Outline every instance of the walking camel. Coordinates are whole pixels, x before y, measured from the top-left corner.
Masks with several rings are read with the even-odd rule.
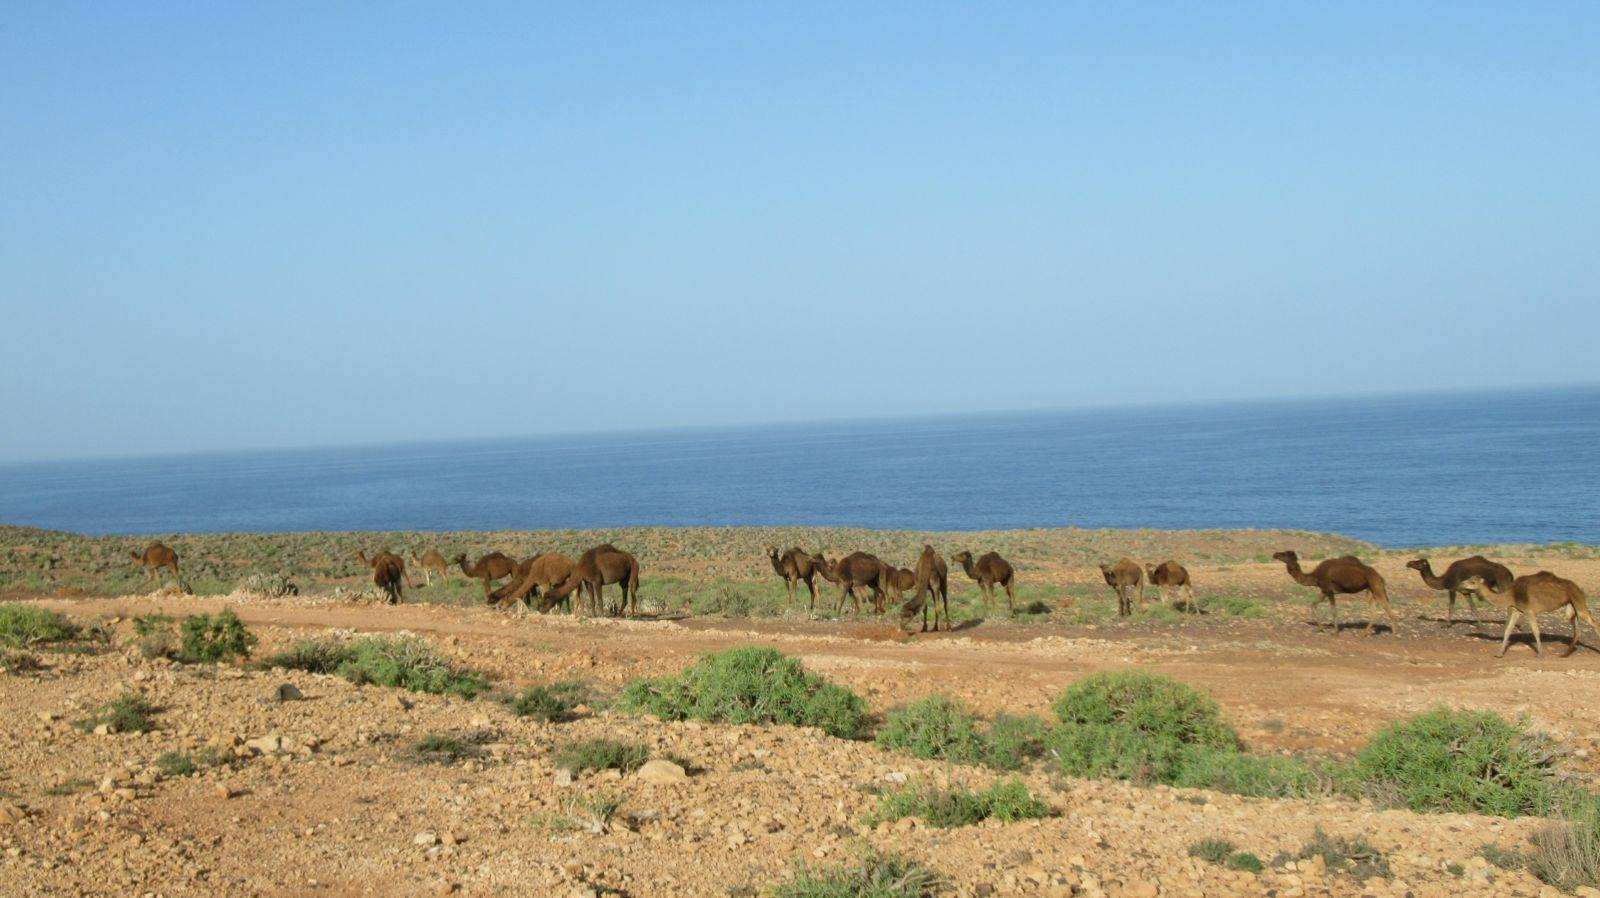
[[[810,599],[809,609],[814,611],[818,595],[818,591],[815,579],[818,572],[813,556],[798,547],[793,547],[780,554],[776,547],[769,547],[768,556],[773,568],[784,580],[790,606],[795,603],[799,583],[804,582],[808,588]]]
[[[1588,608],[1585,592],[1575,583],[1545,570],[1515,578],[1509,593],[1490,590],[1488,581],[1482,576],[1474,575],[1461,582],[1463,587],[1470,586],[1488,601],[1506,606],[1508,617],[1500,649],[1496,657],[1504,657],[1519,616],[1526,616],[1533,634],[1536,653],[1542,655],[1541,635],[1537,618],[1538,614],[1561,609],[1573,628],[1571,642],[1561,657],[1567,657],[1574,653],[1579,644],[1578,619],[1580,615],[1599,636],[1600,629]]]
[[[1129,616],[1133,615],[1133,604],[1130,594],[1137,593],[1138,609],[1142,613],[1144,609],[1144,593],[1143,572],[1139,565],[1130,559],[1125,557],[1114,563],[1099,565],[1105,582],[1116,592],[1118,599],[1118,616]]]
[[[820,553],[814,557],[819,563],[817,570],[827,580],[840,586],[839,595],[836,605],[836,612],[842,612],[846,596],[851,599],[854,611],[859,614],[860,604],[856,589],[860,587],[871,588],[873,595],[873,608],[882,608],[885,585],[892,568],[872,554],[858,551],[831,563]]]
[[[538,600],[540,613],[547,612],[555,603],[546,604],[540,593],[541,588],[547,592],[566,580],[570,575],[575,564],[573,560],[559,553],[544,553],[532,557],[519,564],[516,572],[508,582],[494,591],[489,598],[490,605],[497,605],[508,598],[519,603],[524,612]]]
[[[496,550],[482,556],[469,567],[465,553],[460,553],[451,561],[461,568],[468,578],[482,580],[484,596],[486,600],[491,596],[491,582],[511,576],[516,571],[517,561]]]
[[[1003,587],[1007,595],[1009,611],[1015,614],[1014,570],[1011,564],[996,552],[989,552],[974,560],[971,552],[965,550],[952,555],[952,561],[961,566],[968,577],[977,582],[983,600],[985,615],[989,612],[995,597],[995,585]]]
[[[178,557],[175,551],[159,541],[149,544],[142,552],[130,550],[130,555],[134,563],[145,570],[148,581],[154,581],[159,570],[164,567],[171,569],[176,583],[181,587],[182,583],[179,567]]]
[[[1199,608],[1195,597],[1189,572],[1184,566],[1174,560],[1167,560],[1156,566],[1146,565],[1146,572],[1149,583],[1157,588],[1161,601],[1166,601],[1169,590],[1183,589],[1188,609],[1191,613],[1198,614]]]
[[[1389,618],[1391,629],[1398,633],[1398,621],[1388,600],[1385,581],[1377,571],[1353,556],[1344,556],[1323,561],[1309,573],[1304,572],[1294,551],[1286,550],[1274,553],[1273,558],[1286,564],[1288,573],[1298,584],[1318,588],[1331,607],[1335,636],[1340,634],[1336,600],[1336,595],[1366,592],[1375,610],[1381,608]],[[1369,618],[1366,629],[1369,636],[1374,633],[1375,615]]]
[[[1405,567],[1418,571],[1426,585],[1434,589],[1448,591],[1447,625],[1453,625],[1453,611],[1458,593],[1465,596],[1473,615],[1474,627],[1481,624],[1476,599],[1482,599],[1496,605],[1504,605],[1504,602],[1496,602],[1482,594],[1485,590],[1503,594],[1513,588],[1514,576],[1506,566],[1477,555],[1452,562],[1439,577],[1434,575],[1429,558],[1418,558],[1408,562]],[[1462,582],[1474,577],[1478,578],[1479,588],[1469,590]]]
[[[399,604],[403,599],[403,589],[405,574],[405,564],[403,558],[385,549],[377,552],[369,558],[362,550],[356,553],[361,563],[372,570],[374,584],[386,594],[388,604]]]
[[[933,606],[933,630],[937,632],[942,615],[947,632],[951,627],[948,606],[948,565],[930,545],[925,544],[912,577],[912,587],[904,587],[905,578],[898,575],[913,572],[903,570],[897,573],[896,586],[901,589],[914,587],[916,592],[912,600],[902,607],[901,616],[902,626],[921,610],[922,616],[922,633],[928,630],[928,607]]]
[[[621,597],[612,612],[618,614],[637,613],[637,595],[640,572],[639,562],[631,555],[607,543],[589,549],[575,562],[571,572],[560,584],[547,590],[541,602],[541,611],[546,611],[581,587],[592,609],[598,614],[602,607],[604,586],[614,584],[621,586]],[[581,600],[574,599],[574,611]]]
[[[431,587],[431,578],[436,573],[441,577],[441,581],[448,586],[448,561],[436,548],[428,548],[420,557],[413,552],[411,556],[412,563],[424,573],[426,585]]]

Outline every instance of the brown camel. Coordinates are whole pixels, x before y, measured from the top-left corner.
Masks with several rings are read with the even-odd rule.
[[[776,547],[769,547],[768,556],[773,568],[784,579],[790,606],[795,603],[799,582],[805,582],[810,595],[810,610],[815,610],[818,592],[815,580],[817,572],[813,556],[797,547],[793,547],[780,554]]]
[[[1166,601],[1169,590],[1183,589],[1188,609],[1191,613],[1198,614],[1199,608],[1195,597],[1189,572],[1184,566],[1174,560],[1167,560],[1156,566],[1146,565],[1146,572],[1149,583],[1157,588],[1161,601]]]
[[[884,592],[889,576],[889,571],[896,570],[869,553],[856,552],[831,563],[821,554],[812,557],[818,562],[817,570],[827,580],[839,585],[840,589],[835,611],[842,612],[846,596],[851,599],[854,611],[859,614],[860,610],[859,598],[855,592],[858,587],[871,588],[873,595],[873,608],[882,608]]]
[[[519,565],[511,580],[494,591],[488,601],[495,606],[508,598],[519,603],[524,612],[538,600],[541,613],[548,611],[555,603],[545,604],[540,594],[541,588],[547,592],[553,587],[560,584],[570,575],[574,565],[573,560],[558,553],[543,553],[527,559]]]
[[[369,558],[365,555],[364,551],[358,551],[357,556],[361,563],[372,570],[374,583],[385,593],[389,604],[399,604],[403,599],[403,588],[405,576],[405,564],[403,558],[385,549],[377,552]]]
[[[436,573],[440,576],[443,583],[448,585],[448,561],[436,548],[428,548],[420,557],[414,553],[411,554],[411,562],[425,573],[425,585],[431,586],[431,578]]]
[[[182,582],[179,567],[178,557],[175,551],[159,541],[149,544],[142,552],[130,550],[130,556],[135,564],[144,568],[147,574],[147,580],[153,581],[160,568],[170,568],[173,573],[175,581],[181,586]]]
[[[978,583],[986,615],[994,602],[996,585],[1002,586],[1007,594],[1009,611],[1015,614],[1014,570],[1011,564],[996,552],[989,552],[974,560],[971,551],[961,551],[952,556],[952,560],[963,568],[967,576]]]
[[[569,595],[581,586],[591,608],[597,615],[603,606],[603,587],[614,583],[621,587],[620,601],[610,612],[617,614],[637,613],[637,595],[640,567],[635,557],[607,543],[587,550],[575,563],[570,574],[558,585],[547,590],[541,602],[541,610],[546,610]],[[574,607],[581,603],[575,600]]]
[[[1138,609],[1142,613],[1144,609],[1144,585],[1143,571],[1137,563],[1125,557],[1114,563],[1099,565],[1105,582],[1116,592],[1118,599],[1118,616],[1131,616],[1133,612],[1132,593],[1137,593]]]
[[[1274,554],[1273,558],[1286,564],[1288,573],[1298,584],[1318,588],[1331,607],[1335,634],[1341,633],[1337,612],[1336,595],[1367,592],[1375,611],[1381,608],[1389,618],[1392,631],[1398,632],[1398,621],[1388,600],[1385,581],[1377,571],[1353,556],[1344,556],[1323,561],[1309,573],[1302,571],[1296,552],[1286,550]],[[1376,618],[1374,614],[1369,620],[1366,629],[1369,635],[1373,634]]]
[[[1577,618],[1581,616],[1599,636],[1600,630],[1587,606],[1586,595],[1576,583],[1546,571],[1516,577],[1509,592],[1498,592],[1490,589],[1490,581],[1479,575],[1470,576],[1461,582],[1460,588],[1471,587],[1488,601],[1507,607],[1508,619],[1498,657],[1504,657],[1519,615],[1527,617],[1533,634],[1536,654],[1542,654],[1541,636],[1537,618],[1540,613],[1562,610],[1573,628],[1572,640],[1562,657],[1570,656],[1576,649],[1579,643]]]
[[[1434,575],[1429,558],[1417,558],[1407,563],[1406,567],[1418,571],[1426,584],[1433,589],[1448,591],[1447,625],[1453,625],[1453,611],[1458,593],[1465,596],[1473,615],[1473,623],[1476,627],[1480,622],[1476,600],[1482,598],[1489,601],[1479,590],[1469,591],[1463,588],[1462,582],[1474,576],[1491,591],[1499,593],[1507,592],[1513,587],[1514,575],[1506,566],[1477,555],[1452,562],[1440,577]],[[1505,605],[1504,601],[1491,603]]]
[[[491,582],[511,576],[516,571],[517,561],[498,551],[493,551],[480,557],[473,565],[468,565],[465,553],[460,553],[451,562],[457,564],[470,579],[482,579],[485,600],[491,596]]]
[[[897,591],[915,587],[916,592],[912,600],[902,607],[901,616],[902,625],[916,615],[918,611],[922,612],[922,632],[928,631],[928,607],[933,606],[933,630],[937,632],[941,614],[947,631],[951,629],[948,607],[948,565],[931,546],[925,544],[909,587],[905,583],[904,574],[912,572],[902,570],[897,572],[896,583]]]

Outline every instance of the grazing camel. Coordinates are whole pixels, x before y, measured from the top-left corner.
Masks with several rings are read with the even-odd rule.
[[[516,571],[517,561],[498,551],[494,551],[480,557],[473,565],[468,565],[465,553],[460,553],[451,562],[457,564],[470,579],[482,579],[485,600],[491,596],[491,582],[508,577]]]
[[[558,553],[543,553],[527,559],[519,565],[511,580],[494,591],[488,600],[491,605],[497,605],[508,598],[519,603],[524,612],[538,600],[540,613],[547,612],[555,603],[545,604],[540,594],[541,587],[546,591],[566,580],[575,565],[573,560]]]
[[[890,572],[896,570],[869,553],[857,552],[831,563],[820,553],[813,557],[820,565],[816,568],[826,580],[838,584],[840,589],[835,611],[842,612],[846,596],[851,599],[855,612],[860,613],[859,598],[856,593],[856,587],[868,587],[873,591],[873,608],[882,608],[884,592]]]
[[[1481,575],[1470,576],[1461,582],[1460,588],[1471,587],[1488,601],[1507,607],[1508,619],[1498,657],[1504,657],[1519,615],[1527,617],[1533,634],[1536,654],[1542,654],[1541,636],[1537,618],[1540,613],[1562,610],[1573,628],[1571,641],[1563,657],[1572,655],[1579,643],[1577,618],[1581,616],[1599,636],[1600,630],[1587,606],[1586,595],[1576,583],[1546,571],[1514,578],[1509,594],[1488,589],[1492,585]]]
[[[799,582],[805,582],[810,595],[809,609],[814,611],[818,595],[818,591],[815,579],[817,572],[813,556],[798,547],[793,547],[780,554],[776,547],[768,547],[768,557],[774,569],[784,580],[788,596],[788,601],[792,606],[796,599]]]
[[[403,558],[385,549],[377,552],[369,559],[363,551],[358,551],[357,556],[361,563],[372,570],[374,583],[385,593],[389,604],[399,604],[403,599],[403,589],[405,574],[405,564]]]
[[[603,605],[603,587],[614,583],[621,587],[620,600],[611,612],[619,615],[628,613],[637,614],[637,593],[641,566],[633,556],[607,543],[589,549],[575,562],[570,574],[559,584],[547,590],[541,601],[541,611],[548,610],[581,586],[591,608],[598,614]],[[574,609],[580,603],[575,600]]]
[[[916,592],[912,600],[902,607],[901,616],[902,626],[921,610],[922,614],[922,632],[928,631],[928,607],[933,606],[933,630],[937,632],[941,614],[947,631],[951,629],[948,607],[948,565],[931,546],[925,544],[917,563],[911,586],[905,586],[904,569],[896,574],[896,589],[916,588]]]
[[[1142,613],[1144,609],[1144,593],[1143,572],[1139,565],[1130,559],[1125,557],[1114,563],[1099,565],[1105,582],[1116,592],[1118,599],[1118,616],[1131,616],[1133,612],[1132,593],[1137,593],[1138,609]]]
[[[952,560],[963,568],[968,577],[977,582],[981,593],[986,615],[992,606],[996,585],[1003,587],[1008,597],[1008,609],[1015,614],[1014,570],[1011,564],[996,552],[986,553],[974,561],[971,551],[961,551],[952,556]]]
[[[1512,588],[1514,581],[1513,573],[1505,566],[1477,554],[1451,563],[1440,577],[1434,575],[1429,558],[1418,558],[1408,562],[1405,567],[1418,571],[1426,585],[1437,590],[1446,590],[1448,596],[1447,625],[1453,625],[1453,611],[1458,593],[1465,596],[1473,615],[1473,623],[1476,627],[1480,622],[1476,600],[1481,598],[1494,604],[1505,604],[1493,601],[1484,596],[1481,589],[1469,591],[1462,585],[1465,580],[1476,576],[1479,583],[1496,593],[1504,593]]]
[[[135,564],[144,568],[147,574],[147,580],[153,581],[158,571],[163,567],[170,568],[173,573],[175,581],[181,586],[181,576],[179,572],[178,556],[174,550],[159,541],[149,544],[142,552],[130,550],[130,556]]]
[[[1182,589],[1185,594],[1189,612],[1199,614],[1198,604],[1195,598],[1190,575],[1184,566],[1174,560],[1167,560],[1158,565],[1152,566],[1147,564],[1145,569],[1149,583],[1157,588],[1161,600],[1166,601],[1169,590]]]
[[[424,572],[426,586],[431,586],[431,578],[436,572],[441,578],[442,582],[448,585],[448,561],[436,548],[428,548],[420,557],[415,553],[411,553],[411,559],[413,564]]]
[[[1298,584],[1318,588],[1331,607],[1335,635],[1341,632],[1338,620],[1336,598],[1337,594],[1353,594],[1366,592],[1376,611],[1380,607],[1389,618],[1391,629],[1398,633],[1398,621],[1389,603],[1384,579],[1377,571],[1353,556],[1344,556],[1323,561],[1309,573],[1302,571],[1296,552],[1287,550],[1274,553],[1273,558],[1286,564],[1288,573]],[[1374,633],[1375,615],[1369,619],[1366,629],[1369,636]]]

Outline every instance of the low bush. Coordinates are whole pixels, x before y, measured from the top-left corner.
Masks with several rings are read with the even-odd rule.
[[[480,745],[493,738],[493,734],[481,731],[462,737],[445,734],[431,734],[412,743],[407,750],[408,758],[417,763],[452,764],[468,759],[480,757],[484,753]]]
[[[276,598],[299,595],[299,588],[287,576],[280,574],[255,573],[248,576],[237,585],[238,591],[260,595],[270,598]]]
[[[994,718],[984,736],[984,753],[983,762],[988,766],[1003,770],[1016,770],[1026,762],[1043,756],[1047,750],[1046,739],[1048,728],[1044,720],[1035,715],[1016,716],[1001,714]]]
[[[1231,749],[1191,749],[1185,753],[1170,782],[1177,787],[1202,788],[1254,797],[1307,797],[1322,794],[1328,791],[1324,778],[1307,762],[1295,757],[1271,756],[1251,754]]]
[[[935,695],[920,699],[904,707],[889,712],[874,739],[880,748],[904,751],[917,757],[971,764],[979,763],[984,757],[985,747],[977,718],[960,704],[944,696]]]
[[[991,818],[1006,822],[1054,816],[1051,808],[1031,795],[1021,781],[1009,780],[995,783],[981,792],[974,792],[960,787],[941,789],[932,785],[914,785],[880,796],[878,807],[866,822],[870,825],[914,816],[935,827],[946,828],[971,825]]]
[[[1215,838],[1206,838],[1191,844],[1188,848],[1188,856],[1232,869],[1260,873],[1264,868],[1264,863],[1253,853],[1236,851],[1236,846],[1228,840]]]
[[[1237,751],[1240,742],[1215,703],[1201,693],[1168,677],[1138,672],[1119,672],[1091,675],[1070,686],[1051,706],[1063,725],[1053,728],[1048,738],[1049,748],[1056,753],[1064,773],[1084,777],[1111,777],[1142,782],[1173,783],[1190,753],[1201,749]]]
[[[1362,837],[1330,836],[1317,825],[1312,836],[1295,856],[1296,860],[1307,860],[1320,855],[1324,861],[1328,870],[1343,873],[1358,881],[1364,881],[1373,877],[1388,878],[1391,872],[1387,861],[1382,854]]]
[[[321,674],[333,674],[353,655],[349,643],[337,638],[301,639],[284,650],[270,657],[264,662],[266,666],[298,670]]]
[[[155,764],[157,770],[163,777],[170,778],[189,776],[202,769],[227,763],[227,757],[217,750],[208,748],[196,753],[187,753],[168,751],[157,757]]]
[[[169,615],[158,613],[151,613],[133,617],[132,622],[135,633],[135,643],[141,655],[146,658],[177,658],[179,651],[179,645],[175,630],[175,619]]]
[[[768,886],[765,893],[770,898],[932,898],[943,889],[945,881],[938,873],[900,856],[866,850],[852,862],[821,868],[812,868],[803,863],[797,865],[792,879]]]
[[[27,673],[41,670],[43,665],[39,657],[29,652],[17,650],[0,650],[0,672],[13,673]]]
[[[693,719],[725,723],[783,724],[816,727],[839,738],[855,738],[862,730],[866,707],[862,699],[851,691],[805,671],[800,662],[773,649],[750,646],[704,656],[693,666],[676,676],[630,682],[617,704],[620,709],[647,712],[668,720]]]
[[[649,756],[648,749],[641,744],[620,742],[608,739],[593,739],[560,745],[551,757],[555,766],[573,774],[610,769],[614,769],[627,773],[636,770],[643,765]]]
[[[20,649],[43,644],[68,641],[77,638],[81,633],[81,628],[60,613],[24,604],[7,602],[0,604],[0,647]]]
[[[1585,795],[1576,808],[1568,808],[1570,819],[1551,823],[1537,830],[1532,837],[1530,847],[1526,852],[1516,856],[1524,868],[1545,882],[1564,890],[1571,891],[1578,888],[1600,886],[1600,805],[1594,797]],[[1500,866],[1509,866],[1490,857],[1485,846],[1484,856]]]
[[[411,636],[369,636],[346,642],[328,639],[301,641],[267,660],[269,665],[318,673],[335,673],[355,683],[404,688],[416,692],[458,695],[470,699],[487,690],[489,683],[481,675],[459,669],[435,653],[425,640]]]
[[[1549,813],[1557,798],[1551,767],[1554,757],[1545,739],[1524,732],[1492,712],[1437,709],[1389,725],[1373,736],[1358,754],[1347,771],[1356,788],[1417,811],[1442,811],[1480,813],[1509,817]]]
[[[530,717],[545,722],[560,722],[572,719],[575,708],[587,701],[587,687],[581,682],[568,680],[545,685],[529,686],[521,692],[504,697],[503,702],[511,712],[520,717]]]
[[[185,616],[180,628],[181,642],[179,653],[182,660],[193,663],[216,663],[236,661],[248,657],[252,648],[258,641],[231,609],[226,609],[214,617],[205,614]]]
[[[115,699],[100,706],[88,717],[75,722],[79,730],[92,731],[104,725],[113,733],[147,732],[155,727],[151,718],[161,710],[137,692],[125,691]]]

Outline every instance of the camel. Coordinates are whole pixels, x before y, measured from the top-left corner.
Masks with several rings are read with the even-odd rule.
[[[1161,600],[1166,601],[1169,590],[1181,589],[1185,592],[1188,608],[1191,613],[1198,614],[1199,608],[1195,598],[1189,573],[1184,566],[1174,560],[1167,560],[1156,566],[1146,565],[1145,569],[1149,583],[1157,588]]]
[[[175,551],[159,541],[149,544],[142,552],[130,550],[130,555],[134,563],[144,568],[147,574],[147,580],[152,581],[156,578],[157,572],[164,567],[172,569],[175,581],[181,586],[182,582],[179,567],[178,557]]]
[[[882,608],[885,585],[890,578],[889,572],[896,570],[869,553],[857,552],[831,563],[820,553],[813,557],[819,571],[827,581],[839,584],[840,590],[835,612],[842,612],[846,596],[850,597],[855,612],[860,613],[860,603],[856,591],[856,587],[868,587],[872,590],[874,608]]]
[[[540,613],[548,612],[556,603],[546,604],[540,594],[541,587],[547,592],[553,587],[560,584],[570,575],[574,565],[573,560],[558,553],[543,553],[530,558],[521,563],[510,581],[493,592],[489,600],[490,604],[496,605],[508,598],[519,603],[524,612],[538,599]]]
[[[1287,550],[1274,553],[1273,558],[1286,564],[1288,573],[1298,584],[1318,588],[1331,606],[1335,636],[1340,634],[1336,600],[1337,594],[1352,594],[1367,592],[1375,611],[1380,607],[1389,618],[1392,631],[1398,632],[1398,621],[1389,603],[1384,579],[1377,571],[1353,556],[1344,556],[1323,561],[1309,573],[1304,572],[1294,551]],[[1374,633],[1375,615],[1369,619],[1366,629],[1369,636]]]
[[[897,573],[895,585],[898,590],[915,587],[916,593],[912,600],[904,605],[901,612],[902,626],[920,610],[923,616],[922,631],[928,631],[928,606],[933,605],[933,630],[937,632],[941,614],[947,631],[951,629],[948,605],[948,565],[931,546],[925,544],[912,577],[911,586],[905,586],[905,575],[913,572],[902,570]]]
[[[1433,589],[1447,591],[1447,625],[1453,625],[1453,611],[1457,595],[1464,595],[1473,614],[1473,623],[1475,628],[1480,622],[1476,600],[1481,598],[1494,604],[1505,604],[1490,600],[1478,591],[1468,591],[1463,588],[1462,581],[1475,576],[1493,592],[1504,593],[1513,588],[1514,576],[1506,566],[1477,555],[1452,562],[1440,577],[1434,575],[1429,558],[1418,558],[1406,563],[1406,567],[1418,571],[1426,584]]]
[[[1131,616],[1133,612],[1133,603],[1130,597],[1130,593],[1137,593],[1138,609],[1142,613],[1144,609],[1144,585],[1143,571],[1137,563],[1125,557],[1114,563],[1099,565],[1105,582],[1116,592],[1118,599],[1118,616]]]
[[[413,564],[424,572],[426,586],[431,586],[431,578],[436,572],[441,578],[442,582],[448,585],[448,561],[437,549],[429,548],[420,557],[415,553],[411,553],[411,560]]]
[[[405,564],[403,558],[385,549],[377,552],[369,559],[362,550],[357,552],[358,560],[373,571],[374,584],[385,593],[389,604],[399,604],[403,599],[403,588],[405,576]]]
[[[974,561],[971,551],[961,551],[952,556],[952,561],[961,566],[968,577],[977,582],[981,593],[986,615],[994,601],[996,585],[1002,586],[1007,594],[1009,611],[1015,614],[1014,570],[1011,564],[996,552],[988,552]]]
[[[1460,583],[1459,589],[1470,588],[1492,603],[1501,604],[1507,609],[1508,619],[1498,657],[1504,657],[1519,615],[1527,617],[1533,634],[1536,653],[1542,655],[1542,644],[1537,614],[1562,610],[1573,628],[1572,640],[1562,658],[1574,653],[1579,643],[1577,618],[1581,616],[1599,636],[1600,630],[1587,606],[1586,594],[1576,583],[1546,571],[1515,578],[1509,593],[1494,591],[1489,581],[1481,575],[1471,575]]]
[[[473,565],[468,566],[465,553],[460,553],[452,561],[453,565],[457,563],[469,579],[482,579],[485,600],[491,596],[491,582],[508,577],[516,571],[517,561],[498,551],[494,551],[480,557]]]
[[[613,612],[618,614],[637,613],[637,595],[640,567],[635,557],[607,543],[587,550],[575,563],[569,575],[559,584],[547,590],[541,602],[541,611],[548,610],[581,586],[593,610],[598,614],[603,602],[603,589],[605,585],[618,584],[623,592]]]
[[[785,582],[789,604],[793,605],[796,599],[799,582],[805,582],[810,595],[809,609],[814,611],[818,595],[818,591],[815,579],[817,572],[813,556],[796,546],[780,554],[776,547],[769,547],[768,556],[773,568]]]

